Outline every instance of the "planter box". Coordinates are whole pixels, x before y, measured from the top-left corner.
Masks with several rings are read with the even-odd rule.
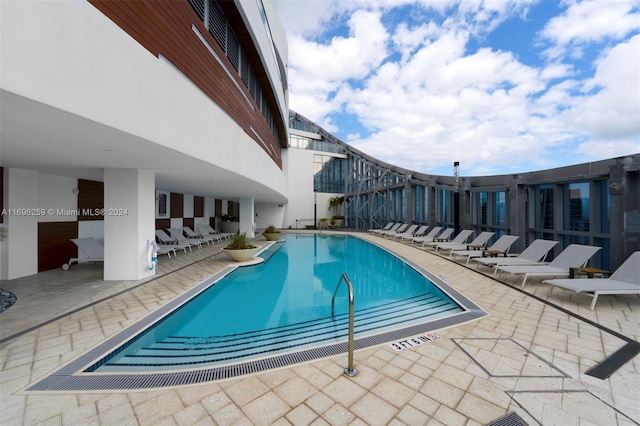
[[[283,233],[277,232],[279,233],[263,233],[263,236],[269,241],[278,241],[280,238],[282,234]]]
[[[242,262],[250,260],[262,247],[257,247],[252,249],[234,250],[223,248],[222,251],[228,255],[231,259],[237,262]]]
[[[226,233],[237,234],[239,231],[239,222],[220,222],[221,231],[222,233]]]

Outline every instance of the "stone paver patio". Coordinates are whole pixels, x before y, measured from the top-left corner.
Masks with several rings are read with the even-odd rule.
[[[54,271],[2,283],[1,287],[17,295],[16,304],[0,315],[0,424],[5,425],[332,425],[484,425],[513,412],[529,424],[586,425],[640,425],[640,360],[637,356],[604,381],[584,373],[640,335],[640,296],[601,296],[594,311],[589,311],[590,297],[557,290],[548,297],[548,286],[534,280],[523,292],[515,288],[516,278],[500,282],[485,274],[432,253],[375,236],[359,234],[426,268],[482,307],[490,316],[450,328],[435,330],[441,339],[399,350],[386,345],[355,351],[355,364],[360,374],[353,378],[345,377],[346,354],[232,379],[175,388],[120,392],[25,392],[26,388],[161,306],[230,263],[219,253],[224,244],[199,249],[172,259],[161,258],[158,276],[144,282],[102,282],[102,265],[77,265],[69,271]]]

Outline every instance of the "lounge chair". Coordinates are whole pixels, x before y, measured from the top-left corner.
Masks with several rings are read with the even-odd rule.
[[[418,229],[418,225],[411,225],[403,232],[394,234],[392,237],[395,239],[396,238],[400,238],[401,240],[405,237],[409,237],[413,236],[413,233]]]
[[[395,225],[391,230],[379,233],[381,235],[386,238],[386,236],[390,236],[392,237],[399,233],[402,233],[406,231],[409,226],[409,224],[400,224],[400,226],[396,228]]]
[[[415,237],[412,239],[412,243],[421,243],[424,248],[424,244],[428,243],[432,243],[436,238],[440,238],[441,234],[445,240],[449,238],[453,232],[453,228],[446,229],[440,234],[442,227],[433,227],[428,233],[421,237]]]
[[[217,235],[227,240],[234,234],[231,233],[221,233],[217,231],[212,227],[210,225],[204,224],[198,224],[197,226],[199,230],[204,234],[202,235]]]
[[[391,229],[391,228],[394,224],[394,222],[389,222],[385,227],[381,228],[369,229],[368,232],[373,233],[380,231],[386,231]]]
[[[182,249],[186,254],[186,250],[188,247],[191,252],[192,250],[192,245],[186,240],[182,241],[178,241],[173,238],[162,230],[155,230],[155,234],[159,241],[161,245],[169,246],[178,249]]]
[[[89,237],[87,238],[70,239],[78,248],[78,258],[72,258],[66,263],[62,265],[63,270],[68,270],[73,263],[100,262],[104,262],[104,246],[99,241],[94,238]]]
[[[420,236],[414,236],[411,240],[411,244],[416,243],[432,242],[434,238],[438,235],[442,229],[442,227],[433,227],[427,234],[425,231],[424,235]]]
[[[473,233],[473,230],[462,230],[459,234],[455,236],[451,242],[460,244],[466,242]],[[452,228],[448,228],[443,231],[441,235],[434,239],[434,241],[430,243],[426,242],[423,245],[423,246],[435,248],[438,244],[442,244],[444,241],[441,240],[445,238],[445,234],[448,229],[451,229],[451,235],[453,235],[454,229]]]
[[[198,246],[198,248],[202,248],[202,244],[205,241],[201,239],[195,239],[185,238],[182,228],[167,228],[173,240],[179,244],[182,243],[187,243]]]
[[[456,239],[450,242],[444,242],[440,243],[435,246],[436,251],[441,250],[462,250],[475,248],[479,249],[485,246],[489,240],[494,234],[493,232],[485,232],[481,232],[481,233],[469,243],[464,242],[468,239],[468,237],[459,243]],[[470,237],[474,231],[469,231],[469,235]],[[461,235],[464,231],[461,231]]]
[[[559,279],[545,280],[544,282],[550,285],[549,296],[555,286],[578,293],[588,293],[592,298],[590,310],[594,309],[597,299],[599,295],[614,294],[640,294],[640,251],[636,251],[608,278],[588,278],[566,279]]]
[[[414,233],[408,236],[404,235],[401,238],[401,243],[405,238],[408,239],[412,239],[416,237],[423,236],[426,232],[428,228],[428,225],[423,225],[418,228]]]
[[[511,247],[520,236],[503,235],[492,245],[485,249],[484,248],[473,250],[464,250],[458,251],[453,249],[450,256],[466,256],[467,258],[466,264],[468,264],[471,258],[481,257],[486,255],[495,256],[500,256],[498,255],[506,256]]]
[[[559,242],[550,240],[538,239],[533,241],[530,245],[517,256],[511,257],[489,257],[473,258],[474,261],[492,267],[505,265],[530,265],[542,262],[553,247]],[[494,269],[494,275],[498,270]]]
[[[560,253],[553,261],[546,265],[535,265],[500,266],[496,267],[499,271],[508,273],[514,275],[523,275],[522,289],[524,288],[527,278],[531,276],[569,276],[571,268],[583,267],[595,253],[601,249],[601,247],[597,247],[585,245],[571,244]]]
[[[379,234],[379,235],[384,233],[393,231],[394,233],[401,225],[402,227],[402,223],[394,223],[391,228],[387,229],[386,230],[386,226],[385,229],[375,230],[371,231],[375,234]]]
[[[450,255],[455,250],[481,250],[485,248],[489,241],[495,233],[493,232],[484,231],[479,234],[476,238],[469,243],[462,243],[460,244],[444,242],[436,246],[436,250],[450,250]]]
[[[190,228],[188,227],[182,227],[182,231],[186,234],[187,238],[193,240],[199,240],[209,245],[213,242],[218,240],[212,235],[206,235],[208,236],[199,235]]]

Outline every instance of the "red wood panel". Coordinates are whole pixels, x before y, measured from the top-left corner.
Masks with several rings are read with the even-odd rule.
[[[170,227],[171,227],[171,223],[170,219],[156,219],[155,222],[155,229],[157,230],[159,229],[164,230]]]
[[[215,217],[221,217],[222,215],[222,200],[220,199],[215,199]]]
[[[184,195],[180,193],[176,193],[170,192],[170,218],[182,218],[184,211]]]
[[[193,230],[195,230],[194,225],[194,218],[184,218],[183,221],[183,226],[186,226]]]
[[[54,269],[61,268],[63,264],[68,262],[70,258],[78,256],[77,246],[69,240],[78,237],[78,230],[77,221],[71,222],[42,222],[38,223],[38,272]]]
[[[194,196],[194,217],[204,217],[204,197],[198,196]]]
[[[231,116],[258,145],[262,147],[278,166],[282,167],[280,148],[265,119],[241,79],[224,53],[215,40],[208,32],[186,0],[174,1],[125,1],[89,0],[93,5],[155,56],[161,54],[180,70]],[[287,143],[283,117],[279,117],[274,95],[270,88],[268,80],[249,37],[243,36],[239,39],[252,64],[275,118],[283,148]],[[232,73],[234,73],[243,95],[192,29],[192,24],[196,27]],[[235,19],[231,21],[236,31],[241,34],[247,33],[246,28]],[[264,146],[251,130],[254,129],[269,148]],[[233,2],[224,2],[224,8],[228,12]],[[247,103],[245,96],[249,99],[253,108]]]
[[[105,216],[98,214],[82,214],[89,212],[95,212],[104,208],[104,183],[102,182],[79,179],[78,182],[78,188],[79,192],[78,197],[78,206],[79,212],[78,219],[79,221],[92,220],[103,220]]]

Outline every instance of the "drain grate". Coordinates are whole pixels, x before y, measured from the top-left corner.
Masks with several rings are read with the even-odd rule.
[[[616,371],[625,364],[636,356],[640,351],[640,343],[634,342],[629,342],[610,356],[595,366],[588,370],[585,374],[604,380],[608,378]]]
[[[529,426],[516,412],[512,412],[500,418],[495,420],[488,424],[488,426]]]

